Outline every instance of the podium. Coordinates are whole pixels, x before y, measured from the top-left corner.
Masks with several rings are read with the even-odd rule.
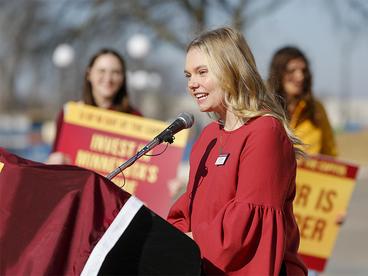
[[[106,178],[92,171],[69,165],[47,165],[20,158],[0,148],[0,275],[143,275],[201,275],[200,252],[195,242],[146,207],[137,198],[122,190]]]

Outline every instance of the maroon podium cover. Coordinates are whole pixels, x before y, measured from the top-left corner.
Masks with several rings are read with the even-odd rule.
[[[0,147],[0,275],[80,275],[98,242],[108,240],[111,248],[115,242],[110,233],[114,225],[118,225],[119,238],[143,204],[139,200],[122,190],[105,178],[91,171],[71,165],[47,165],[20,158],[7,152]],[[100,259],[104,261],[104,253]]]
[[[143,205],[141,201],[118,187],[108,179],[92,171],[72,165],[46,165],[21,158],[0,148],[0,275],[36,275],[80,275],[85,276],[100,275],[200,275],[200,252],[195,242]]]

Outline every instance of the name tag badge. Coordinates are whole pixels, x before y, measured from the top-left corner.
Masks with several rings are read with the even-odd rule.
[[[229,157],[229,153],[224,153],[226,154],[220,154],[217,158],[215,164],[215,165],[219,166],[223,166],[228,158]]]

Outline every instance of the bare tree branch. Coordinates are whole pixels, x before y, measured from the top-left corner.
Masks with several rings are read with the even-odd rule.
[[[275,1],[271,0],[270,2],[256,9],[250,14],[244,17],[246,20],[246,24],[243,24],[242,28],[251,28],[252,24],[256,23],[258,18],[261,18],[268,14],[272,13],[280,9],[291,1],[292,0],[283,0]]]
[[[109,45],[122,41],[137,29],[142,30],[152,36],[157,43],[170,45],[181,51],[186,47],[188,37],[207,28],[215,20],[212,13],[214,9],[228,19],[237,28],[243,30],[248,28],[262,16],[272,12],[286,4],[288,0],[273,1],[227,0],[123,0],[61,0],[55,1],[23,0],[14,0],[10,1],[0,0],[0,86],[1,91],[0,108],[16,107],[19,102],[16,83],[26,75],[28,79],[32,79],[28,92],[35,104],[46,100],[41,96],[43,87],[49,87],[51,91],[47,98],[55,97],[59,93],[53,84],[57,79],[59,72],[51,62],[52,53],[58,44],[67,42],[73,46],[79,59],[85,57],[92,48],[104,43]],[[71,98],[75,93],[77,74],[81,69],[79,63],[69,70],[65,77],[68,81],[64,81],[65,98]],[[30,65],[34,65],[32,71],[24,72]],[[257,7],[248,15],[247,11],[253,7]],[[26,11],[20,14],[19,7]]]

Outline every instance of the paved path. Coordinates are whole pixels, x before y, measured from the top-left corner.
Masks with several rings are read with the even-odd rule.
[[[359,174],[357,184],[352,196],[348,212],[348,217],[341,229],[334,249],[333,254],[328,263],[324,273],[319,274],[322,276],[343,275],[360,275],[364,276],[368,275],[368,168],[364,168]]]

